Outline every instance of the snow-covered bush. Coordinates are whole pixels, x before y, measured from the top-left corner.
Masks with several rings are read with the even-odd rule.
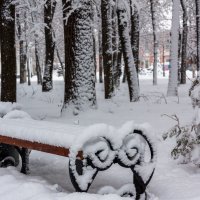
[[[200,108],[200,76],[198,75],[197,77],[193,82],[191,87],[189,91],[189,95],[191,98],[193,107],[196,108]]]
[[[21,110],[22,106],[17,103],[5,102],[0,102],[0,117],[6,116],[5,115],[9,112],[15,110]]]
[[[31,116],[27,113],[23,111],[22,112],[22,107],[21,105],[17,103],[5,102],[0,102],[0,118],[9,119],[31,119]]]
[[[187,163],[192,162],[196,164],[200,164],[200,137],[198,136],[197,127],[195,124],[191,124],[183,126],[180,126],[177,116],[172,116],[177,122],[178,123],[163,135],[163,139],[165,139],[175,137],[176,141],[176,144],[174,148],[172,149],[171,154],[174,159],[178,159],[180,163]],[[197,156],[197,148],[199,148],[199,156]]]
[[[30,115],[27,113],[23,111],[19,110],[13,110],[9,112],[2,118],[7,119],[32,119]]]
[[[197,165],[200,165],[200,79],[199,74],[198,76],[194,82],[193,82],[191,87],[189,91],[189,95],[191,98],[193,107],[195,112],[194,117],[191,123],[187,125],[183,126],[180,125],[179,119],[176,115],[170,116],[169,117],[173,119],[177,122],[177,124],[164,134],[163,137],[165,139],[175,137],[176,139],[176,144],[174,148],[172,150],[171,154],[174,159],[178,159],[182,163],[187,163],[191,162]]]

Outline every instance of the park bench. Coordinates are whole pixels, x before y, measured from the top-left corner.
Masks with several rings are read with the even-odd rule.
[[[123,192],[122,196],[131,196],[137,200],[146,198],[145,190],[153,175],[155,168],[156,156],[155,143],[148,129],[141,125],[136,125],[132,122],[125,125],[120,129],[116,130],[115,128],[104,124],[100,124],[87,127],[82,127],[75,125],[64,125],[59,123],[55,123],[26,119],[0,119],[0,138],[1,150],[0,154],[1,162],[1,166],[7,166],[11,165],[15,166],[18,162],[16,158],[16,151],[21,158],[21,172],[25,174],[29,173],[29,166],[28,168],[30,150],[36,150],[65,157],[69,157],[69,169],[71,182],[77,192],[87,192],[98,172],[106,170],[116,163],[123,167],[131,169],[133,173],[133,187],[132,191],[128,190]]]

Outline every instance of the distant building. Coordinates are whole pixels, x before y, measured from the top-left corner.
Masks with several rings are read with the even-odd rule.
[[[153,65],[154,60],[153,49],[153,35],[151,34],[147,34],[145,35],[141,35],[140,38],[140,67],[142,68],[146,67],[147,69],[148,67]],[[158,40],[158,47],[159,45],[158,54],[158,61],[161,65],[162,64],[164,63],[166,68],[168,67],[170,60],[170,31],[166,30],[168,31],[161,32],[157,34]]]

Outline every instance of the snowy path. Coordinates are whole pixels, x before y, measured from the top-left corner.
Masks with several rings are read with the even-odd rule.
[[[29,89],[25,86],[18,87],[18,97],[19,101],[27,112],[37,119],[42,119],[76,125],[87,125],[104,122],[119,127],[125,122],[130,120],[134,120],[138,123],[145,122],[149,122],[155,129],[159,141],[158,152],[158,162],[155,174],[150,185],[149,190],[160,200],[200,200],[200,170],[196,167],[188,165],[179,165],[170,158],[170,148],[173,144],[171,140],[163,142],[161,138],[162,133],[176,123],[165,117],[161,117],[162,114],[177,114],[183,124],[192,121],[193,112],[190,100],[187,95],[189,84],[185,86],[181,86],[179,92],[180,103],[177,105],[177,99],[167,98],[167,105],[164,98],[160,98],[161,94],[166,94],[167,80],[163,79],[159,81],[159,86],[152,87],[151,80],[142,79],[140,83],[141,87],[141,92],[145,97],[138,103],[128,103],[127,87],[124,85],[117,96],[112,101],[103,101],[102,86],[97,85],[98,95],[98,110],[86,112],[74,117],[71,112],[63,115],[62,118],[58,118],[62,102],[62,96],[58,95],[63,89],[62,83],[58,81],[55,86],[56,90],[49,94],[42,94],[35,85]],[[84,199],[97,200],[117,200],[121,198],[115,195],[102,196],[91,194],[81,194],[72,193],[74,190],[70,182],[68,171],[68,159],[35,151],[31,153],[30,163],[31,173],[28,177],[21,174],[14,168],[4,169],[0,169],[0,195],[5,200],[59,200],[80,200]],[[97,192],[100,187],[107,185],[111,185],[117,188],[121,187],[125,183],[129,183],[133,180],[130,172],[114,165],[111,169],[98,175],[90,191],[92,193]]]

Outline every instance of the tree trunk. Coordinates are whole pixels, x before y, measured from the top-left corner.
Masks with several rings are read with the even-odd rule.
[[[29,61],[30,58],[28,45],[27,32],[27,21],[25,20],[24,22],[25,24],[24,23],[25,29],[24,27],[25,31],[25,36],[26,50],[26,56],[27,68],[28,82],[29,87],[31,84],[31,80],[30,65],[30,59]],[[25,18],[26,19],[27,15],[25,11],[24,16]]]
[[[37,82],[40,86],[42,83],[42,75],[39,56],[39,48],[38,35],[36,31],[34,34],[35,51],[35,58],[36,70],[37,78]],[[31,17],[32,23],[35,23],[37,21],[37,17],[36,12],[31,11]],[[35,8],[37,7],[36,2],[35,0],[31,1],[31,4],[32,2]]]
[[[16,102],[16,60],[15,29],[15,7],[12,3],[12,0],[1,0],[0,3],[0,24],[1,38],[0,36],[1,42],[1,64],[2,68],[1,75],[1,101],[8,102]]]
[[[80,110],[96,105],[95,79],[95,69],[94,54],[93,31],[92,25],[93,23],[93,15],[92,2],[89,0],[85,0],[80,2],[79,2],[81,6],[71,13],[69,17],[67,17],[67,24],[64,20],[65,42],[65,61],[66,65],[65,76],[65,104],[72,103],[75,107],[76,110]],[[65,13],[67,6],[69,10],[71,6],[69,2],[64,6],[64,19],[66,19],[67,13]]]
[[[112,9],[111,0],[102,0],[101,2],[101,6],[102,24],[102,50],[103,58],[104,76],[105,95],[105,99],[109,99],[112,97],[113,93],[113,77],[112,52]]]
[[[126,78],[127,80],[126,73],[126,68],[124,67],[122,81],[122,83],[126,83]],[[123,58],[123,57],[122,56],[122,58]]]
[[[101,15],[101,11],[99,11],[98,14],[99,23],[98,24],[98,40],[99,44],[98,42],[99,48],[99,83],[103,83],[103,64],[102,49],[102,32],[101,28],[102,24]]]
[[[112,59],[113,67],[113,88],[114,86],[113,90],[119,86],[117,86],[118,82],[117,84],[118,78],[118,67],[117,69],[118,65],[118,42],[119,44],[118,39],[119,41],[118,32],[118,24],[116,8],[117,8],[116,0],[113,1],[112,12],[112,25],[113,29],[112,27],[113,32],[112,37],[112,41],[113,61]]]
[[[123,2],[119,2],[118,9],[117,14],[118,12],[118,17],[119,31],[120,39],[122,47],[122,49],[125,65],[125,71],[126,73],[129,90],[130,101],[133,102],[138,101],[139,99],[139,89],[137,73],[135,65],[134,58],[132,53],[131,42],[129,33],[128,20],[127,16],[127,12],[124,6]]]
[[[139,25],[139,12],[137,7],[134,3],[134,5],[132,5],[132,0],[130,0],[131,6],[131,40],[132,50],[134,58],[136,69],[138,74],[139,70],[139,42],[140,38]]]
[[[29,58],[30,60],[29,56],[28,43],[27,38],[26,41],[26,53],[27,51],[26,56],[27,68],[28,82],[29,87],[31,84],[31,79],[30,66],[30,62]]]
[[[179,35],[178,50],[178,86],[180,84],[181,80],[181,56],[182,52],[181,54],[182,50],[182,36],[181,31],[179,31]]]
[[[30,70],[30,66],[29,61],[30,63],[29,58],[27,55],[27,66],[28,80],[28,84],[30,87],[31,83],[31,79]]]
[[[118,53],[117,57],[118,55],[117,60],[117,70],[115,71],[117,71],[115,79],[116,83],[116,88],[119,88],[120,86],[120,79],[122,72],[122,52],[121,45],[119,45],[118,48]]]
[[[35,39],[35,52],[36,66],[37,80],[37,84],[41,85],[42,83],[42,76],[40,63],[39,58],[39,51],[38,53],[39,45],[37,39]]]
[[[153,70],[153,85],[157,85],[157,72],[158,56],[158,47],[157,32],[157,22],[155,14],[156,10],[155,12],[155,0],[150,0],[151,10],[152,21],[153,33],[153,37],[154,51],[153,49],[154,55]]]
[[[72,1],[69,1],[63,0],[63,12],[64,34],[65,54],[65,87],[64,102],[65,104],[69,104],[73,97],[73,86],[74,62],[75,64],[74,57],[74,50],[73,52],[74,46],[74,38],[75,32],[74,34],[75,27],[74,29],[75,23],[75,14],[74,12],[70,13],[72,8]]]
[[[100,31],[99,34],[99,83],[103,83],[103,64],[102,49],[102,36]]]
[[[197,71],[199,71],[200,69],[200,0],[195,0],[196,6],[196,25],[197,29],[196,27],[197,31]]]
[[[179,30],[179,20],[180,0],[173,0],[172,19],[171,38],[172,43],[171,41],[170,57],[170,64],[171,66],[170,70],[168,87],[167,96],[177,96],[178,94],[178,56]]]
[[[53,89],[53,79],[52,81],[53,70],[54,54],[55,44],[53,36],[53,30],[52,25],[53,17],[55,12],[56,2],[55,0],[47,0],[44,6],[44,22],[46,26],[45,27],[45,37],[46,53],[45,64],[43,80],[42,86],[42,90],[43,92],[47,92]]]
[[[24,41],[22,33],[22,32],[26,31],[23,29],[22,31],[22,28],[20,20],[20,13],[19,15],[20,9],[16,15],[17,24],[18,30],[19,46],[20,63],[20,84],[26,83],[27,82],[26,69],[26,53],[25,48]]]
[[[162,66],[163,70],[163,76],[164,78],[166,74],[165,73],[165,41],[163,41],[163,68]]]
[[[185,0],[180,0],[182,9],[183,11],[183,24],[182,41],[182,49],[181,66],[181,76],[180,83],[182,84],[186,84],[186,76],[187,60],[187,40],[188,30],[188,26],[187,24],[188,20],[187,9],[185,4]]]
[[[97,82],[97,62],[96,57],[97,59],[97,55],[96,48],[97,50],[96,45],[97,41],[96,41],[94,29],[93,31],[92,29],[93,33],[93,49],[94,59],[95,73],[95,82]]]
[[[60,64],[60,68],[59,66],[58,71],[60,70],[59,74],[60,73],[63,77],[65,81],[65,77],[64,72],[65,68],[64,63],[61,58],[58,47],[56,43],[56,39],[55,32],[56,31],[52,30],[53,31],[53,35],[55,42],[55,48],[56,54]]]

